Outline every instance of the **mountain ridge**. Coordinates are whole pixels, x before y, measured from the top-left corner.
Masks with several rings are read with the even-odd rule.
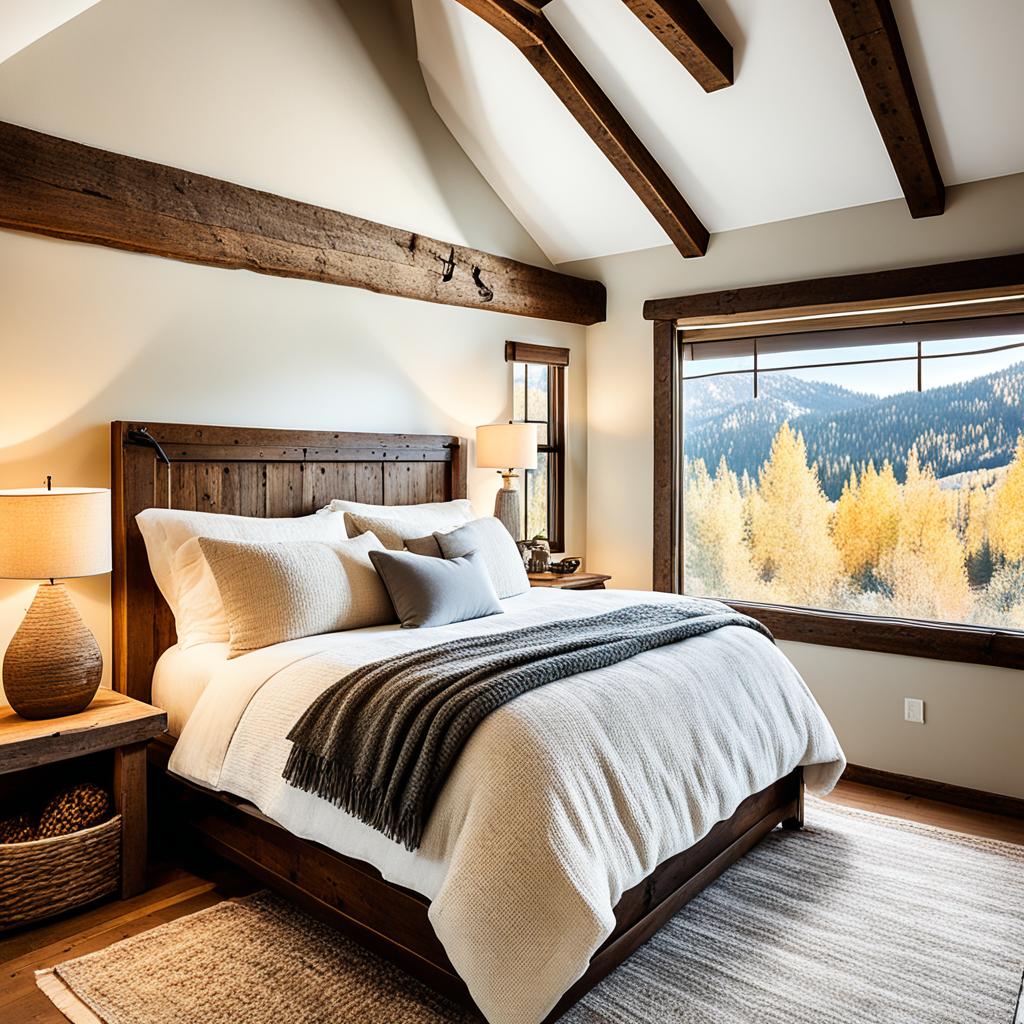
[[[686,459],[693,461],[701,457],[713,472],[723,454],[730,468],[740,476],[746,471],[753,479],[770,454],[771,442],[784,421],[804,435],[810,462],[817,462],[823,491],[835,501],[852,469],[860,469],[871,459],[879,466],[888,459],[901,482],[905,477],[907,453],[916,444],[921,463],[932,467],[939,478],[1005,466],[1012,460],[1018,436],[1024,429],[1024,362],[976,378],[924,391],[879,396],[778,373],[764,374],[759,381],[760,397],[753,399],[750,374],[684,382],[684,431]]]

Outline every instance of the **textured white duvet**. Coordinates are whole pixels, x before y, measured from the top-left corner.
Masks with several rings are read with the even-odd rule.
[[[573,593],[538,589],[504,602],[506,614],[430,630],[369,629],[295,641],[229,661],[214,675],[184,727],[170,763],[171,770],[196,783],[245,798],[294,833],[374,864],[386,878],[430,897],[430,920],[458,972],[491,1024],[538,1024],[577,977],[614,926],[613,909],[621,895],[666,859],[697,841],[747,797],[803,764],[807,786],[818,793],[832,788],[845,760],[832,729],[793,666],[766,638],[747,628],[731,627],[651,652],[611,667],[562,680],[525,694],[488,717],[469,740],[437,804],[420,848],[414,854],[324,801],[289,787],[280,777],[289,751],[288,730],[315,697],[348,671],[371,660],[460,636],[591,614],[630,604],[673,599],[664,595],[619,591]]]

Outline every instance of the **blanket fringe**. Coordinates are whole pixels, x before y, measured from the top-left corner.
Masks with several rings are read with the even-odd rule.
[[[411,850],[418,848],[424,825],[416,817],[394,815],[382,789],[357,776],[335,760],[324,758],[305,748],[293,745],[283,773],[284,778],[294,787],[331,803],[379,831],[387,837]]]

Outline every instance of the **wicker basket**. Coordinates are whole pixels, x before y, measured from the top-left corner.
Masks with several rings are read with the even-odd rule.
[[[97,826],[67,835],[21,843],[0,844],[0,931],[58,914],[118,890],[120,878],[121,818],[119,815]]]

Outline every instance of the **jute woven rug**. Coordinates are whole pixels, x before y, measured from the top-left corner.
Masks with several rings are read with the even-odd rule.
[[[1024,848],[969,837],[809,800],[807,829],[799,833],[775,832],[706,890],[563,1019],[571,1024],[1011,1024],[1024,964]],[[39,985],[71,1021],[97,1024],[467,1024],[472,1018],[373,956],[267,893],[224,903],[40,973]]]

